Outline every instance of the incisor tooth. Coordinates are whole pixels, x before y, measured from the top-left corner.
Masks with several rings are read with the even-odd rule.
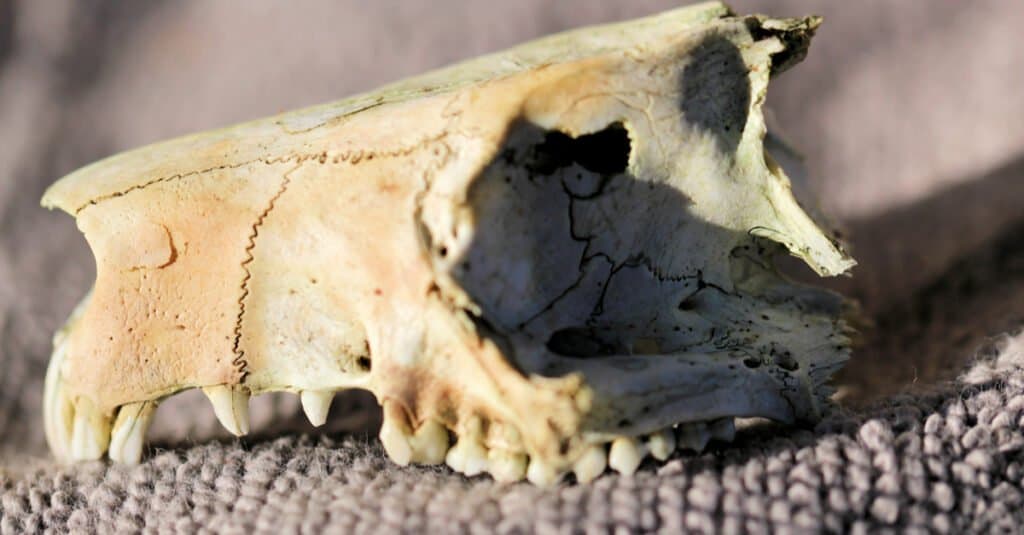
[[[107,449],[110,438],[110,423],[86,398],[80,398],[74,406],[74,416],[72,430],[70,455],[73,460],[95,460],[100,459]]]
[[[649,436],[648,443],[648,448],[652,456],[659,461],[663,461],[669,458],[676,447],[676,438],[672,429],[664,429]]]
[[[449,444],[449,436],[446,428],[438,422],[433,420],[427,420],[415,432],[410,442],[412,453],[411,460],[416,463],[427,464],[440,464],[444,462]]]
[[[216,385],[201,388],[212,404],[216,416],[222,425],[231,433],[237,436],[248,435],[249,429],[248,408],[249,392],[243,388],[224,385]]]
[[[712,422],[709,426],[709,431],[712,438],[718,440],[726,442],[731,442],[734,440],[736,431],[735,423],[733,418],[724,418]]]
[[[678,427],[678,439],[679,447],[689,449],[695,452],[702,452],[710,439],[710,433],[706,424],[702,422],[697,422],[693,423],[683,424]]]
[[[640,465],[644,454],[642,447],[633,437],[618,437],[612,442],[608,458],[608,463],[610,467],[625,475],[632,475]]]
[[[516,482],[522,480],[526,474],[527,468],[527,458],[525,454],[521,453],[514,453],[504,450],[491,450],[488,455],[488,471],[496,481],[505,483]]]
[[[550,486],[555,484],[560,480],[562,475],[552,467],[536,459],[530,459],[526,475],[527,479],[532,483],[539,486]]]
[[[156,402],[147,401],[125,405],[120,408],[112,430],[108,455],[112,461],[128,464],[137,464],[141,461],[144,439],[156,407]]]
[[[60,372],[60,365],[63,361],[67,349],[63,346],[58,346],[54,353],[53,359],[48,368],[45,380],[44,403],[44,428],[47,440],[56,457],[63,461],[71,461],[71,446],[74,417],[73,406],[62,387]]]
[[[602,474],[607,466],[607,459],[608,455],[605,446],[601,445],[592,445],[586,449],[579,459],[574,463],[573,468],[577,481],[584,483],[588,483]]]
[[[318,427],[322,425],[326,422],[331,404],[334,397],[334,392],[327,390],[305,390],[300,393],[300,399],[302,407],[308,419],[313,426]]]
[[[386,399],[382,404],[383,412],[383,419],[379,437],[388,456],[398,465],[405,466],[411,462],[413,455],[413,450],[411,442],[412,436],[404,410],[395,402]]]

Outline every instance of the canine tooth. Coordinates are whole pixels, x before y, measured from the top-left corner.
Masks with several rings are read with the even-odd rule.
[[[562,475],[551,466],[544,463],[536,458],[531,458],[529,462],[526,474],[527,479],[532,483],[539,486],[549,486],[553,485],[559,481]]]
[[[735,423],[733,418],[724,418],[710,422],[709,429],[711,438],[726,442],[732,442],[734,439],[736,431]]]
[[[128,464],[137,464],[141,461],[144,439],[157,404],[151,400],[122,406],[119,411],[112,430],[108,455],[112,461]]]
[[[672,429],[664,429],[651,435],[648,440],[648,448],[652,456],[659,461],[664,461],[670,456],[676,447],[676,438]]]
[[[488,455],[488,471],[496,481],[503,482],[514,482],[522,480],[526,474],[527,470],[527,458],[525,454],[521,453],[515,453],[504,450],[491,450]]]
[[[326,422],[330,407],[334,397],[334,392],[327,390],[305,390],[300,393],[300,399],[302,407],[308,419],[313,426],[318,427],[322,425]]]
[[[583,483],[587,483],[593,480],[603,473],[608,463],[608,454],[604,445],[593,445],[586,449],[579,459],[577,459],[573,466],[577,481]]]
[[[249,429],[248,408],[249,394],[245,389],[224,385],[216,385],[201,388],[212,404],[216,416],[222,425],[231,433],[237,436],[248,435]]]
[[[390,401],[383,401],[383,419],[379,434],[379,437],[388,456],[398,465],[405,466],[409,464],[413,457],[412,432],[408,425],[404,411],[397,403]]]
[[[678,427],[679,433],[678,439],[679,447],[689,449],[699,453],[703,451],[711,437],[707,424],[700,422],[684,424]]]
[[[426,420],[416,431],[410,441],[412,452],[411,461],[423,464],[440,464],[444,462],[449,444],[449,436],[446,428],[438,422],[433,420]]]
[[[632,437],[618,437],[612,442],[608,457],[608,463],[610,467],[625,475],[632,475],[639,466],[643,458],[644,453],[642,445]]]
[[[70,455],[73,460],[95,460],[100,459],[107,449],[110,439],[110,423],[102,414],[93,407],[91,402],[85,399],[79,399],[75,405],[71,439],[71,448]]]

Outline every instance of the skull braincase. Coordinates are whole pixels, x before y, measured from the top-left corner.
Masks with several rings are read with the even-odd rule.
[[[642,436],[676,424],[740,416],[762,416],[784,421],[815,418],[830,392],[823,384],[848,356],[841,300],[831,293],[790,283],[775,272],[770,257],[785,249],[823,276],[844,273],[854,262],[797,206],[784,173],[762,149],[765,128],[761,109],[769,76],[801,58],[818,20],[733,16],[723,5],[712,2],[637,21],[564,33],[336,103],[138,149],[88,166],[52,186],[42,202],[74,214],[97,259],[95,288],[60,336],[47,398],[62,407],[55,428],[73,426],[71,414],[86,413],[101,434],[122,408],[194,387],[226,387],[232,392],[371,390],[385,406],[385,425],[409,433],[426,422],[562,471],[588,447],[624,436]]]

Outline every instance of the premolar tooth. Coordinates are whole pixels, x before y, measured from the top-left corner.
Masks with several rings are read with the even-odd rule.
[[[96,460],[101,458],[106,451],[110,440],[110,422],[97,410],[93,406],[91,402],[84,398],[80,398],[75,404],[71,438],[71,448],[70,455],[73,460]]]
[[[423,464],[440,464],[444,462],[449,444],[449,438],[447,430],[443,425],[434,420],[427,420],[415,432],[410,442],[412,453],[411,461]]]
[[[696,422],[694,423],[683,424],[678,427],[679,434],[678,439],[679,447],[689,449],[699,453],[703,451],[711,437],[708,427],[704,422]]]
[[[472,417],[465,424],[454,446],[448,452],[445,458],[446,464],[455,470],[469,476],[473,476],[488,470],[488,450],[483,444],[482,421],[477,417]]]
[[[220,385],[201,388],[212,404],[216,416],[222,425],[231,433],[237,436],[242,436],[249,433],[248,404],[250,395],[244,388]]]
[[[551,466],[535,458],[530,459],[526,474],[527,479],[533,484],[544,487],[554,485],[560,480],[562,475]]]
[[[461,436],[453,447],[448,452],[445,458],[446,464],[455,470],[462,473],[467,476],[473,476],[482,473],[488,469],[488,452],[477,437],[473,436]]]
[[[300,399],[302,407],[308,419],[313,426],[318,427],[322,425],[326,422],[330,407],[334,397],[334,392],[327,390],[305,390],[300,393]]]
[[[676,447],[676,438],[672,429],[664,429],[650,435],[648,442],[648,448],[652,456],[659,461],[664,461],[670,457]]]
[[[579,459],[577,459],[573,466],[577,481],[584,483],[588,483],[602,474],[607,466],[608,460],[608,454],[604,445],[592,445],[586,449]]]
[[[128,464],[138,464],[141,460],[145,435],[151,422],[156,406],[156,402],[148,401],[124,405],[120,408],[112,430],[108,455],[112,461]]]
[[[409,465],[413,457],[412,432],[408,425],[406,415],[400,406],[393,401],[385,400],[383,404],[383,419],[379,437],[386,452],[393,462],[401,466]]]
[[[514,482],[522,480],[526,474],[527,468],[527,458],[525,454],[521,453],[515,453],[504,450],[491,450],[488,455],[488,471],[497,482]]]
[[[618,437],[612,442],[608,457],[608,463],[610,467],[625,475],[632,475],[639,466],[645,453],[642,445],[632,437]]]
[[[733,418],[723,418],[712,422],[709,426],[710,435],[714,439],[726,442],[731,442],[734,440],[736,431],[735,423]]]

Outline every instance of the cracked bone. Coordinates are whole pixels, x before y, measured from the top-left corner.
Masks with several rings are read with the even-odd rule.
[[[53,452],[62,459],[97,458],[108,448],[116,461],[137,462],[151,404],[185,389],[203,388],[226,429],[245,434],[247,396],[276,391],[298,392],[312,424],[325,421],[332,392],[352,388],[370,389],[386,410],[380,440],[397,463],[441,461],[467,476],[488,471],[502,479],[551,484],[570,471],[588,481],[610,466],[632,473],[647,448],[658,459],[667,457],[673,444],[663,430],[679,427],[678,447],[701,450],[711,436],[728,438],[732,417],[767,417],[784,423],[818,419],[831,394],[826,382],[849,355],[843,300],[828,292],[791,283],[776,272],[772,258],[787,251],[824,277],[845,273],[855,262],[796,204],[786,175],[762,146],[766,130],[761,109],[769,78],[802,59],[819,20],[736,16],[714,1],[634,21],[559,34],[341,101],[137,149],[87,166],[51,186],[42,204],[73,214],[96,258],[97,276],[93,289],[57,336],[46,383],[45,429]]]

